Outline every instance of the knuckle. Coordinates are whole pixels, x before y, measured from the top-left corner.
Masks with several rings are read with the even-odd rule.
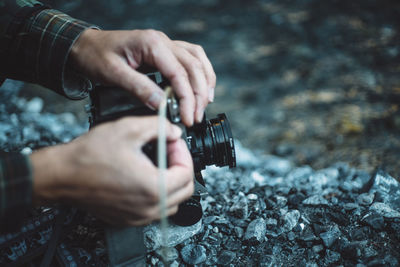
[[[122,72],[122,68],[121,64],[119,64],[113,60],[107,60],[106,63],[106,73],[107,73],[112,77],[118,77],[120,76]]]
[[[149,188],[146,193],[148,199],[150,203],[154,204],[159,202],[160,200],[160,196],[158,190],[155,189],[157,188]]]
[[[171,77],[168,77],[172,80],[177,80],[178,78],[178,80],[182,78],[187,81],[188,79],[188,75],[185,69],[181,66],[177,67],[175,71],[171,74]]]
[[[203,67],[201,62],[199,60],[195,59],[192,61],[192,62],[191,66],[197,71],[202,70]]]
[[[151,219],[155,217],[155,212],[154,208],[148,208],[144,210],[143,213],[143,218],[147,219]]]
[[[196,45],[193,45],[193,50],[196,55],[200,55],[205,54],[205,52],[202,46],[198,45],[194,44]]]
[[[163,36],[163,34],[159,31],[151,29],[147,30],[146,29],[145,33],[149,41],[153,43],[158,43],[162,40]]]

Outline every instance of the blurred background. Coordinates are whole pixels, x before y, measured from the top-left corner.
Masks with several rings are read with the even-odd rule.
[[[247,147],[289,158],[300,164],[308,164],[317,169],[339,162],[347,162],[356,167],[371,172],[377,167],[382,167],[395,177],[399,177],[400,171],[400,64],[399,28],[400,4],[399,0],[332,0],[328,1],[312,0],[162,0],[112,0],[73,0],[67,1],[55,0],[46,2],[55,8],[105,29],[140,29],[153,28],[164,32],[172,39],[179,39],[199,44],[203,46],[213,64],[218,77],[215,102],[208,107],[209,117],[221,112],[226,112],[230,120],[234,136]],[[28,98],[39,95],[45,100],[45,111],[56,112],[70,111],[76,114],[82,122],[88,120],[84,111],[85,101],[70,101],[36,85],[26,85],[20,94]]]

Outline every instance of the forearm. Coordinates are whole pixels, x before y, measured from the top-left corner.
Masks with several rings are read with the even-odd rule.
[[[30,156],[32,168],[32,193],[32,202],[34,206],[46,205],[57,203],[62,199],[62,191],[70,188],[65,188],[65,180],[64,178],[69,176],[68,172],[71,168],[69,165],[69,161],[70,157],[68,155],[71,147],[67,145],[59,145],[42,149],[35,152]]]
[[[14,0],[5,0],[5,6],[0,8],[0,20],[2,23],[0,34],[0,74],[7,78],[11,78],[40,84],[72,99],[79,99],[85,97],[91,85],[89,80],[79,75],[67,64],[69,55],[71,48],[82,32],[88,28],[96,28],[94,26],[73,18],[58,11],[50,9],[37,2],[33,5],[27,2],[33,1],[22,1],[26,5],[19,8]]]
[[[9,229],[18,226],[21,221],[26,216],[27,212],[32,206],[32,172],[30,158],[27,156],[15,153],[4,153],[0,158],[0,230]]]

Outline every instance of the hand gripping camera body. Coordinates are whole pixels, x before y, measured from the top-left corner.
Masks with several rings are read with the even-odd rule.
[[[195,191],[192,197],[179,205],[178,211],[175,215],[170,217],[173,223],[182,226],[192,225],[198,222],[202,216],[202,208],[200,202],[201,196],[207,193],[201,171],[210,165],[215,165],[219,167],[228,166],[231,168],[236,166],[236,158],[233,138],[228,120],[225,114],[220,114],[215,118],[207,120],[205,114],[202,122],[191,127],[186,127],[181,123],[178,102],[173,96],[167,99],[167,116],[170,121],[180,126],[183,131],[183,139],[185,140],[192,157],[194,165],[195,181]],[[90,97],[91,99],[89,118],[90,126],[93,127],[104,122],[115,120],[125,116],[133,116],[156,115],[157,112],[149,108],[128,92],[120,88],[115,87],[97,86],[91,93]],[[110,246],[115,246],[114,241],[119,239],[119,236],[127,238],[127,231],[134,232],[137,236],[140,229],[131,229],[121,230],[111,229],[106,232],[108,244],[111,264],[115,266],[123,266],[118,263],[118,258],[127,258],[126,253],[121,253],[124,249],[120,247],[113,250]],[[170,84],[158,71],[153,72],[147,72],[146,75],[159,85],[162,89]],[[157,156],[156,142],[150,142],[142,148],[146,155],[155,163]],[[132,249],[131,245],[127,244],[127,249]]]

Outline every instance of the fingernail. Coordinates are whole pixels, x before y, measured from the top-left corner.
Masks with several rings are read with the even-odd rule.
[[[197,117],[196,119],[197,123],[200,123],[201,122],[203,118],[204,110],[201,108],[199,108],[196,113]]]
[[[214,100],[214,90],[216,89],[212,88],[211,88],[210,87],[209,92],[208,98],[210,102],[213,102]]]
[[[153,110],[157,110],[161,102],[163,97],[163,93],[158,91],[154,91],[156,92],[153,92],[146,103],[146,104],[149,108]]]

